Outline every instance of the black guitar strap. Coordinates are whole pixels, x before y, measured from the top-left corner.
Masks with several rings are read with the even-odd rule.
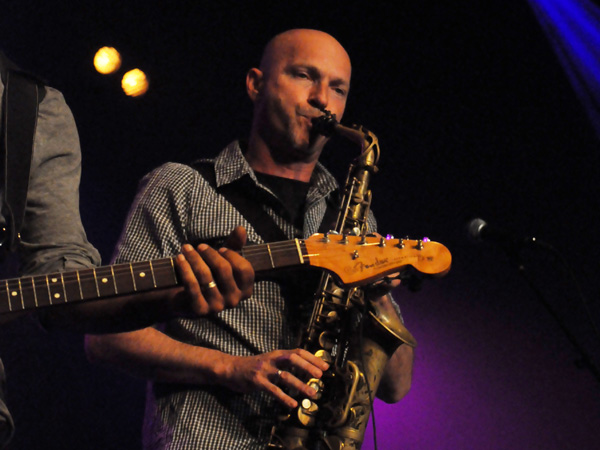
[[[216,177],[213,163],[209,161],[196,161],[191,165],[206,179],[208,183],[226,198],[228,202],[236,208],[253,227],[259,236],[266,242],[274,242],[288,240],[289,238],[276,223],[272,217],[262,208],[256,208],[256,191],[250,181],[249,176],[245,176],[233,183],[216,188]],[[339,206],[336,200],[331,200],[327,202],[327,208],[318,232],[325,232],[334,228]]]
[[[208,183],[227,199],[230,204],[234,206],[253,227],[259,236],[266,242],[274,242],[288,240],[287,236],[264,209],[256,207],[256,200],[253,198],[254,190],[248,189],[252,186],[245,186],[250,180],[244,177],[232,183],[217,188],[216,183],[216,176],[213,163],[208,161],[196,161],[191,165],[206,179]]]
[[[30,170],[38,111],[38,107],[45,93],[45,89],[37,79],[19,70],[0,51],[0,70],[4,87],[4,92],[2,100],[2,120],[0,138],[0,172],[2,179],[2,213],[7,223],[5,236],[0,236],[0,245],[11,251],[15,250],[18,243],[24,218]]]

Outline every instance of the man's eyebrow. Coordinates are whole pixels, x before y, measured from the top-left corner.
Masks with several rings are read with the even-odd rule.
[[[349,82],[346,80],[342,78],[333,78],[330,84],[336,86],[347,87],[349,86]]]
[[[302,69],[308,71],[311,76],[315,76],[322,77],[322,71],[318,67],[308,64],[297,64],[291,66],[291,70],[297,70]],[[330,84],[334,86],[338,86],[349,87],[349,81],[343,78],[339,77],[334,77],[336,78],[332,78]]]

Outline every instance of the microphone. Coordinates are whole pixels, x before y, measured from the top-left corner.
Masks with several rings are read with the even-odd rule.
[[[502,229],[491,226],[481,218],[475,218],[469,222],[467,227],[468,233],[471,239],[476,242],[480,242],[484,241],[496,244],[513,251],[526,247],[535,245],[539,243],[535,237],[527,237],[517,236]]]

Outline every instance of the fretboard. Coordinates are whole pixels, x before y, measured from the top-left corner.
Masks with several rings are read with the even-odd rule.
[[[83,269],[72,272],[55,273],[47,275],[38,275],[0,281],[0,314],[89,300],[95,300],[159,289],[174,287],[180,284],[173,257],[154,260],[120,264],[89,269]],[[256,272],[265,271],[302,264],[308,262],[305,254],[304,241],[293,240],[268,244],[262,244],[245,247],[240,253],[251,263]]]

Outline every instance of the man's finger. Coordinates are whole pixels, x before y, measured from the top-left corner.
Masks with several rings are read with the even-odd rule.
[[[236,226],[227,238],[225,246],[233,250],[238,251],[242,249],[245,244],[246,246],[247,234],[245,228],[241,226]]]
[[[176,266],[179,277],[182,283],[187,295],[191,300],[191,304],[190,306],[193,312],[198,315],[206,315],[209,311],[209,306],[201,292],[200,287],[191,266],[182,253],[176,257]]]
[[[222,257],[226,259],[231,265],[234,278],[238,288],[242,293],[243,298],[248,298],[252,295],[255,273],[253,268],[249,261],[235,251],[226,248],[222,248],[218,250]]]

